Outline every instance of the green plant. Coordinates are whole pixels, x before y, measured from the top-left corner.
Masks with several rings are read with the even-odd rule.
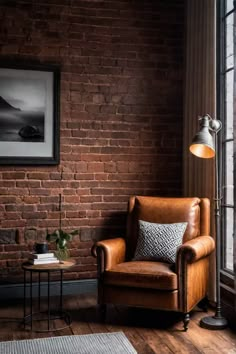
[[[62,260],[68,258],[68,254],[67,243],[72,240],[73,236],[78,234],[78,230],[75,230],[69,233],[66,232],[60,229],[56,229],[53,233],[50,234],[50,233],[47,234],[46,239],[49,242],[55,242],[56,244],[57,249],[56,254],[58,258]]]

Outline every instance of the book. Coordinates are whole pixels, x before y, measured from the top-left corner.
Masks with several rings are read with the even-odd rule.
[[[43,259],[47,258],[54,257],[54,253],[50,252],[51,253],[45,253],[39,254],[35,253],[31,253],[29,256],[30,259]]]
[[[29,259],[29,263],[30,263],[34,265],[46,264],[59,263],[60,261],[55,257],[48,257],[50,258],[38,259]]]

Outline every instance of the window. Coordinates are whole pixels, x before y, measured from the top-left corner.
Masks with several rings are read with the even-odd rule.
[[[234,72],[234,0],[226,0],[224,1],[219,1],[220,7],[219,35],[218,36],[219,44],[218,59],[219,77],[218,94],[218,111],[223,124],[222,135],[221,133],[222,145],[222,184],[223,188],[222,193],[222,242],[223,246],[222,263],[222,268],[227,272],[232,273],[234,269],[233,266],[234,262],[233,253],[234,223],[234,158],[233,154],[234,150]]]

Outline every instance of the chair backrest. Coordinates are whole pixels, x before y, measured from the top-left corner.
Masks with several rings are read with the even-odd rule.
[[[136,246],[138,234],[138,220],[142,220],[150,222],[164,224],[168,223],[187,222],[188,224],[183,237],[183,243],[200,235],[209,235],[210,231],[210,202],[208,198],[196,198],[198,197],[187,198],[151,197],[147,196],[131,196],[128,205],[127,228],[127,258],[131,259],[134,254]]]

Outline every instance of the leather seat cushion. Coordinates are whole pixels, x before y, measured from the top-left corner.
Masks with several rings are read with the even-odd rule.
[[[178,289],[178,285],[177,274],[173,270],[173,266],[174,265],[162,262],[144,261],[132,261],[118,264],[113,267],[104,273],[104,283],[108,285],[113,285],[130,287],[143,288],[157,289],[162,290],[174,290]]]

